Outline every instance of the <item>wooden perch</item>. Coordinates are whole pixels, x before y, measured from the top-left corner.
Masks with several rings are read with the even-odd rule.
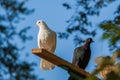
[[[53,54],[52,54],[44,49],[38,48],[34,48],[33,50],[32,48],[32,53],[33,53],[38,56],[56,65],[67,70],[68,72],[70,70],[75,72],[76,73],[80,74],[81,75],[85,75],[83,76],[88,77],[92,75],[90,74],[77,66],[76,66],[65,60],[64,60],[61,58]]]

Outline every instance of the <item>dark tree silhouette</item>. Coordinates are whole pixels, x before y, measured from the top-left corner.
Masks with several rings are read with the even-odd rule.
[[[31,39],[31,36],[27,36],[26,33],[29,28],[30,30],[30,27],[25,27],[18,32],[17,29],[18,27],[14,24],[18,24],[21,20],[23,20],[25,16],[31,14],[34,10],[35,9],[31,9],[31,10],[26,7],[25,6],[25,2],[26,4],[27,0],[0,0],[0,80],[38,80],[38,78],[35,73],[33,73],[34,68],[35,64],[33,63],[28,62],[23,60],[20,60],[20,54],[23,49],[24,48],[20,48],[15,42],[16,38],[22,40],[22,42],[26,42],[26,41]]]
[[[85,35],[88,36],[93,36],[93,37],[97,34],[96,29],[97,28],[93,27],[94,22],[94,18],[91,22],[89,19],[89,18],[97,16],[99,16],[99,15],[101,11],[101,9],[102,9],[108,6],[112,3],[117,1],[119,3],[120,1],[118,0],[74,0],[76,1],[75,5],[72,5],[72,6],[68,3],[63,3],[63,5],[66,9],[71,10],[71,9],[75,9],[73,14],[69,20],[67,21],[68,25],[65,32],[60,32],[58,33],[60,38],[67,38],[71,35],[74,34],[74,38],[75,44],[79,44],[83,41],[83,37],[80,37]],[[108,39],[110,43],[110,47],[111,49],[115,49],[120,47],[120,45],[116,44],[120,41],[120,34],[119,32],[120,28],[119,23],[120,25],[120,3],[119,5],[115,5],[118,6],[114,13],[113,14],[114,18],[111,20],[104,20],[100,23],[99,27],[104,30],[103,37],[103,39]],[[80,36],[79,34],[80,32]],[[116,34],[118,35],[115,35]]]

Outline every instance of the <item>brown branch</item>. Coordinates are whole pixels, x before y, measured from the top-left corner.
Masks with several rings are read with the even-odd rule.
[[[81,75],[84,75],[86,77],[90,77],[91,75],[91,74],[85,71],[77,66],[76,66],[65,60],[64,60],[61,58],[53,54],[52,54],[44,49],[38,48],[34,48],[33,50],[32,48],[32,53],[33,53],[38,56],[56,65],[62,68],[65,67],[69,68],[67,69],[73,71]]]

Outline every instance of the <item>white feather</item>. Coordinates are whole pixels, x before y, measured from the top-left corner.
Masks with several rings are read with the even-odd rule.
[[[40,26],[40,29],[38,35],[38,47],[41,48],[45,49],[50,52],[54,54],[56,47],[56,33],[49,28],[48,27],[47,25],[44,21],[40,20],[38,21],[36,22],[38,23],[36,23],[39,28]],[[54,69],[55,65],[43,59],[41,59],[40,66],[41,69],[46,70]]]

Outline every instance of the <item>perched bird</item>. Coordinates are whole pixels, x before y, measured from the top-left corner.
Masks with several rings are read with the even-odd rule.
[[[80,68],[85,69],[88,64],[88,63],[90,59],[91,53],[90,44],[95,41],[92,40],[92,38],[87,38],[85,41],[84,45],[83,45],[79,47],[75,48],[73,56],[72,64],[73,64],[80,67]],[[71,77],[70,76],[68,80],[73,80],[75,80],[71,78],[73,77]]]
[[[44,21],[40,20],[39,19],[36,23],[36,25],[40,28],[38,34],[38,47],[41,48],[42,48],[54,54],[56,47],[56,32],[52,31],[47,25]],[[41,69],[45,70],[49,70],[54,69],[55,65],[43,59],[41,59],[40,66]]]

